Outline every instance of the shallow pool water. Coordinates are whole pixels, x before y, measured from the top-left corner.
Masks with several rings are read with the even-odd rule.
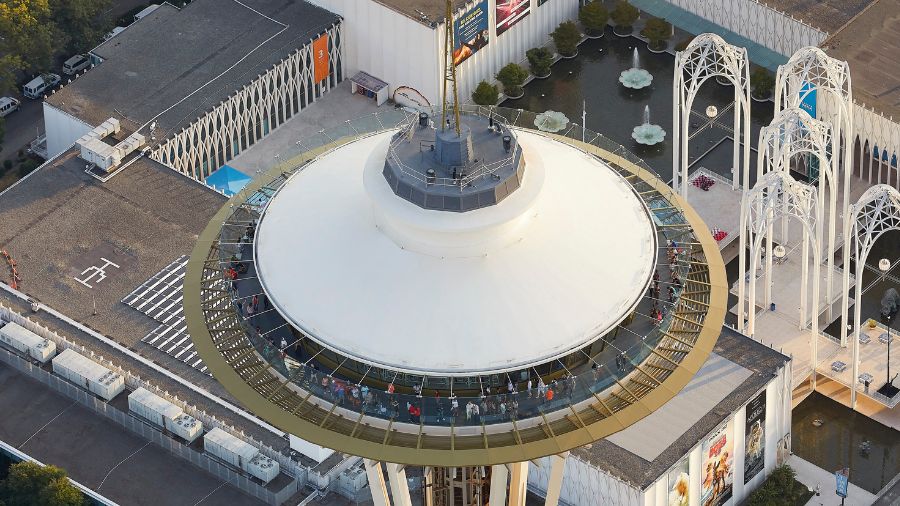
[[[900,432],[879,423],[819,393],[813,393],[793,410],[792,425],[792,448],[796,455],[828,471],[834,471],[846,467],[850,467],[850,481],[869,492],[877,493],[900,472]],[[835,485],[831,483],[821,483],[823,491]],[[818,428],[814,423],[817,419],[823,423]],[[868,450],[863,449],[868,441]]]

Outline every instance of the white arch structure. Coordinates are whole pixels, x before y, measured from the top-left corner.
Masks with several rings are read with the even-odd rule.
[[[862,274],[869,254],[876,240],[886,232],[893,230],[900,230],[900,192],[888,184],[879,184],[869,188],[848,211],[844,234],[848,238],[847,251],[851,251],[855,260],[855,273],[857,282],[854,303],[854,327],[852,349],[851,408],[855,409],[859,363],[859,336],[861,325]],[[842,305],[842,341],[846,340],[849,311],[849,269],[845,269],[843,274],[844,290]]]
[[[806,99],[815,93],[817,116],[831,125],[831,175],[839,175],[843,169],[843,204],[841,209],[847,210],[850,203],[850,177],[852,172],[853,140],[853,103],[850,70],[847,62],[830,57],[817,47],[805,47],[795,52],[786,64],[779,66],[776,78],[775,97],[775,110],[800,108]],[[829,192],[829,212],[826,283],[826,296],[830,320],[837,226],[834,221],[838,215],[836,207],[838,185],[832,185]],[[820,198],[826,198],[820,191]]]
[[[673,188],[687,201],[689,122],[692,106],[700,87],[711,77],[720,77],[729,81],[734,87],[734,119],[733,188],[737,190],[740,178],[740,167],[744,167],[742,189],[749,189],[749,167],[751,135],[750,126],[750,108],[749,61],[746,49],[730,45],[717,35],[706,32],[694,38],[685,50],[676,53],[673,89]],[[741,146],[743,142],[743,157],[741,157]]]
[[[831,141],[831,129],[827,123],[813,119],[806,111],[798,108],[790,108],[777,112],[770,125],[761,129],[758,147],[757,170],[757,181],[761,180],[764,174],[773,171],[779,171],[789,174],[791,160],[798,155],[808,154],[817,158],[825,176],[819,179],[817,195],[824,195],[826,185],[835,193],[839,184],[836,175],[830,165],[829,148]],[[767,262],[765,293],[765,306],[771,304],[771,261]],[[782,209],[781,236],[783,242],[787,241],[789,215]],[[817,198],[817,216],[824,216],[824,199]],[[830,214],[829,218],[832,225],[838,220],[836,214]],[[830,213],[837,211],[833,207]]]
[[[778,217],[795,217],[803,224],[803,248],[801,260],[800,329],[806,328],[809,275],[809,249],[812,240],[814,273],[812,277],[813,311],[811,341],[812,384],[815,385],[815,365],[817,361],[818,311],[821,250],[822,221],[817,188],[794,180],[786,171],[775,170],[764,175],[742,201],[740,220],[739,271],[738,286],[738,322],[742,326],[747,312],[746,335],[754,337],[756,309],[756,276],[761,250],[765,238],[765,267],[767,290],[771,280],[773,250],[772,246],[773,224]],[[750,261],[749,271],[747,267],[748,245]],[[745,298],[745,286],[749,282],[749,289]]]

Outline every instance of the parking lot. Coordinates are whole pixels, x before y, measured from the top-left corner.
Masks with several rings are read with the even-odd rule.
[[[251,506],[263,504],[200,469],[131,433],[117,425],[5,365],[0,363],[0,409],[4,414],[0,419],[0,439],[39,460],[65,469],[73,479],[123,505],[207,505],[222,504]]]

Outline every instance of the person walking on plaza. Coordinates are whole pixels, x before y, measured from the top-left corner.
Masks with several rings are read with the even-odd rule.
[[[531,377],[529,375],[529,378],[527,382],[527,386],[528,398],[530,399],[532,398],[532,394],[533,384]]]

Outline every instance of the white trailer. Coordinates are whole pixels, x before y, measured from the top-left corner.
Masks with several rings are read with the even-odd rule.
[[[207,452],[267,483],[277,476],[280,470],[279,463],[259,453],[258,448],[230,434],[219,428],[214,428],[204,436],[204,446]]]
[[[129,409],[134,413],[156,425],[165,429],[190,442],[194,441],[202,431],[202,423],[185,414],[181,408],[167,400],[143,388],[139,388],[128,396]]]
[[[115,397],[124,390],[124,378],[120,375],[70,349],[66,349],[54,358],[52,362],[55,373],[80,386],[108,401]]]
[[[55,343],[38,335],[23,327],[13,322],[9,322],[0,329],[0,341],[21,353],[26,354],[42,363],[49,361],[56,354],[56,347]]]

